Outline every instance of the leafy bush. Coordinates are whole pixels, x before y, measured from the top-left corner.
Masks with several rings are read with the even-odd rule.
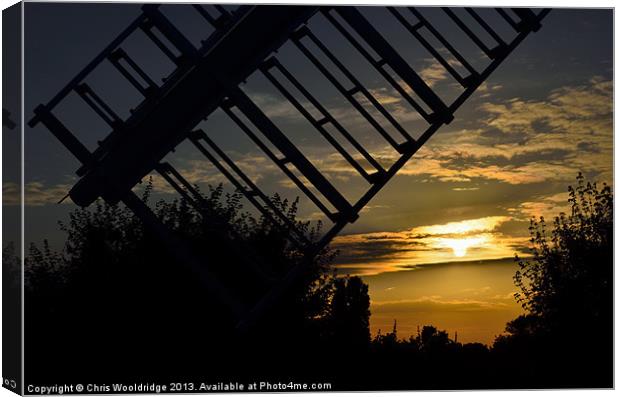
[[[527,313],[506,324],[506,334],[500,336],[494,341],[493,352],[515,372],[530,380],[532,387],[542,386],[563,387],[610,387],[613,383],[613,194],[611,188],[604,184],[600,187],[595,183],[586,182],[584,176],[580,173],[575,187],[568,186],[570,214],[561,213],[554,219],[551,233],[544,218],[532,219],[529,229],[532,256],[529,260],[517,257],[519,268],[514,277],[515,284],[520,290],[515,296]]]
[[[313,259],[311,270],[279,301],[277,305],[249,335],[237,335],[235,330],[238,320],[205,293],[204,287],[182,262],[157,239],[128,208],[99,201],[93,207],[73,210],[67,223],[59,225],[68,237],[62,252],[54,252],[44,240],[42,249],[33,244],[26,259],[26,336],[28,341],[26,355],[30,373],[40,376],[67,373],[77,376],[83,371],[93,372],[111,367],[119,374],[135,374],[134,366],[139,366],[147,373],[173,373],[183,368],[189,371],[204,371],[203,356],[218,357],[217,365],[208,370],[242,372],[234,352],[245,355],[248,368],[252,365],[253,350],[257,359],[263,354],[279,352],[293,356],[316,348],[345,329],[361,328],[357,334],[368,333],[367,287],[357,278],[338,281],[330,265],[336,253],[327,247]],[[152,206],[157,218],[202,261],[212,274],[250,310],[286,273],[303,260],[302,251],[288,240],[288,231],[276,226],[264,215],[257,218],[243,210],[240,193],[227,194],[220,185],[210,188],[196,206],[184,199],[169,202],[159,201]],[[271,200],[312,242],[321,236],[321,226],[297,220],[297,201],[291,202],[276,195]],[[360,301],[361,308],[340,308],[336,301]],[[151,187],[149,183],[142,198],[145,203],[150,200]],[[290,349],[290,343],[295,343],[298,349]],[[259,269],[252,269],[252,260]],[[279,365],[288,365],[284,359]]]
[[[575,320],[600,322],[610,317],[611,312],[613,260],[613,196],[610,187],[604,184],[600,190],[596,183],[585,182],[583,175],[579,173],[576,187],[569,186],[569,203],[571,207],[570,216],[562,213],[554,219],[551,234],[548,233],[545,218],[532,219],[530,228],[532,259],[526,260],[517,257],[520,269],[516,273],[514,278],[516,286],[520,289],[516,296],[528,313],[543,320],[540,325],[551,331],[568,326]]]

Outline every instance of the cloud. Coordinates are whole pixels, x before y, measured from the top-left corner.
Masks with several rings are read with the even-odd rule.
[[[391,114],[391,116],[401,124],[405,124],[423,120],[422,116],[415,110],[411,106],[407,100],[395,89],[391,86],[369,89],[370,94]],[[373,109],[373,105],[364,97],[361,96],[357,98],[362,106],[366,109]],[[402,80],[396,81],[404,90],[407,94],[412,94],[412,89]],[[351,110],[347,109],[338,113],[343,117],[350,118]],[[387,125],[387,122],[383,122],[383,116],[376,115],[376,118],[380,125]],[[367,128],[372,128],[364,118],[360,117],[359,120]],[[371,113],[375,113],[374,109]]]
[[[545,100],[526,100],[514,98],[501,103],[484,103],[477,109],[483,113],[485,125],[476,129],[438,133],[437,137],[418,152],[414,161],[410,162],[400,171],[400,175],[425,176],[446,182],[455,181],[468,182],[476,179],[493,180],[511,184],[525,184],[556,181],[572,181],[578,171],[598,175],[601,179],[610,181],[612,174],[613,131],[612,126],[612,82],[595,76],[587,84],[563,87],[552,91]]]
[[[480,197],[478,190],[488,192],[497,183],[514,186],[546,183],[564,187],[573,181],[578,170],[598,180],[611,181],[613,143],[611,109],[611,82],[596,76],[584,84],[563,87],[552,91],[542,100],[515,98],[496,103],[485,102],[475,112],[486,124],[481,126],[470,119],[462,130],[441,131],[416,153],[415,157],[400,170],[397,178],[414,177],[421,182],[451,183],[448,188],[463,197]],[[302,148],[318,169],[354,202],[368,186],[355,169],[338,153],[314,143]],[[297,188],[270,160],[255,152],[230,153],[254,181],[260,182],[261,187],[294,195]],[[184,160],[177,168],[193,183],[214,184],[225,180],[207,160]],[[508,215],[524,220],[529,214],[554,212],[556,205],[534,195],[521,203],[511,202],[505,206],[517,210]],[[416,112],[409,111],[392,89],[384,87],[372,90],[372,94],[395,114],[400,114],[411,120],[419,117]],[[399,154],[379,138],[374,144],[366,147],[376,160],[387,169],[399,158]],[[266,96],[258,101],[273,108],[269,111],[275,117],[289,117],[275,96]],[[380,216],[385,215],[380,206],[389,204],[395,207],[391,202],[374,202],[362,212],[373,212]],[[332,113],[343,119],[352,118],[350,109],[336,107]],[[156,190],[167,193],[175,192],[163,181],[155,177]],[[503,87],[487,84],[481,87],[482,92],[495,92]],[[358,130],[347,127],[351,131],[367,136],[366,125]],[[304,208],[304,215],[317,211]],[[356,159],[362,160],[360,153],[352,153]],[[415,246],[415,251],[420,251],[425,247]],[[371,255],[382,254],[380,249]],[[409,245],[405,250],[412,251]]]
[[[492,97],[493,93],[497,92],[503,88],[503,86],[499,84],[490,84],[486,81],[485,81],[478,87],[477,92],[477,96],[481,98],[487,98]]]
[[[367,204],[369,205],[364,206],[360,212],[361,213],[368,213],[372,211],[374,212],[375,210],[380,209],[388,209],[392,207],[388,205],[373,205]]]
[[[480,189],[479,187],[456,187],[451,189],[454,191],[476,191]]]
[[[422,226],[411,229],[410,233],[413,235],[439,235],[443,236],[448,235],[465,235],[473,233],[493,231],[496,227],[510,219],[510,217],[504,216],[492,216],[481,218],[449,223],[438,225]]]
[[[600,77],[594,77],[585,85],[563,87],[552,91],[545,101],[528,101],[518,98],[514,98],[503,104],[483,103],[480,108],[490,115],[485,122],[490,126],[495,127],[504,132],[509,133],[521,131],[534,131],[540,128],[535,123],[545,123],[548,131],[575,134],[596,133],[609,128],[609,116],[612,112],[613,103],[612,98],[613,83]]]
[[[567,214],[570,213],[570,206],[568,202],[568,192],[564,192],[551,195],[534,197],[534,200],[521,203],[518,208],[513,211],[515,212],[519,212],[528,218],[534,217],[539,218],[541,216],[548,220],[552,220],[562,212]]]
[[[388,313],[393,315],[431,312],[475,312],[479,311],[486,312],[494,310],[506,310],[509,304],[498,299],[497,300],[469,299],[464,298],[458,299],[449,299],[436,295],[426,296],[414,299],[407,299],[391,301],[371,302],[371,308],[373,315],[380,315]]]
[[[429,87],[434,87],[437,83],[449,78],[449,75],[447,69],[433,59],[428,59],[426,60],[429,65],[420,70],[419,74],[422,79],[426,82]]]
[[[489,286],[483,286],[485,287],[475,288],[466,288],[461,290],[460,292],[467,293],[474,295],[478,295],[482,294],[487,293],[493,289]]]
[[[594,77],[585,84],[561,87],[550,92],[544,100],[531,100],[516,98],[494,103],[484,102],[478,108],[485,125],[456,131],[442,131],[416,154],[415,158],[399,171],[399,175],[422,176],[444,182],[470,182],[476,180],[497,181],[514,185],[559,181],[571,181],[578,171],[599,175],[605,180],[611,180],[612,126],[612,82],[599,77]],[[420,121],[420,115],[409,107],[398,93],[390,86],[370,89],[371,94],[401,122]],[[338,153],[316,156],[317,167],[333,177],[346,182],[349,176],[358,173]],[[257,94],[252,97],[270,117],[298,117],[297,112],[285,101],[268,94]],[[373,129],[362,118],[352,116],[352,109],[340,101],[330,111],[338,120],[352,122],[357,132]],[[389,166],[400,156],[384,142],[375,141],[374,147],[365,147],[382,165]],[[441,64],[431,63],[420,72],[432,85],[448,77]],[[485,83],[480,88],[480,93],[490,93],[500,90],[502,86]],[[364,107],[371,105],[361,98]],[[460,190],[474,187],[461,185]],[[353,153],[358,160],[362,157],[357,153]],[[321,152],[321,148],[312,148],[316,152]]]
[[[42,206],[50,204],[57,204],[61,199],[67,195],[72,186],[71,184],[58,184],[47,186],[42,182],[37,181],[25,183],[24,190],[24,204],[27,206]],[[3,205],[7,205],[12,206],[17,205],[21,205],[21,194],[20,185],[12,182],[3,182]],[[71,200],[64,200],[63,203],[66,204],[71,203]]]
[[[181,161],[175,167],[180,174],[191,184],[200,186],[211,185],[216,185],[220,183],[230,183],[222,173],[207,159],[187,159]],[[257,184],[262,179],[278,167],[266,157],[258,155],[255,153],[247,153],[243,154],[235,153],[227,153],[229,157],[233,157],[235,163],[253,183]],[[176,190],[162,177],[158,173],[153,172],[144,179],[152,178],[153,188],[154,192],[165,194],[176,194]]]
[[[564,87],[551,91],[545,100],[529,100],[515,98],[499,103],[485,102],[477,109],[483,113],[484,126],[472,129],[442,133],[418,152],[414,161],[410,161],[399,173],[400,175],[425,176],[444,182],[469,182],[476,179],[493,180],[511,184],[528,184],[549,181],[561,181],[572,180],[578,171],[595,172],[606,178],[611,177],[612,123],[612,82],[595,76],[586,84]],[[390,111],[401,122],[420,120],[420,115],[408,107],[401,96],[390,87],[370,89],[372,95]],[[356,171],[337,153],[316,157],[317,167],[336,178],[346,181],[348,175],[355,175]],[[252,97],[270,117],[298,117],[297,112],[285,101],[268,94],[257,94]],[[389,166],[397,160],[398,154],[384,143],[368,149],[380,163]],[[435,63],[431,63],[420,73],[433,84],[448,77],[444,68]],[[341,120],[352,119],[350,108],[342,104],[331,109],[332,115]],[[498,91],[502,86],[485,84],[479,89],[484,93]],[[370,128],[365,121],[354,118],[366,128]],[[364,106],[370,105],[362,98]],[[361,156],[354,152],[357,159]],[[442,140],[441,136],[450,137]],[[203,174],[199,179],[204,180]]]
[[[363,233],[338,236],[333,240],[332,247],[341,251],[335,263],[342,273],[367,275],[406,269],[422,264],[447,262],[459,260],[475,260],[492,259],[513,256],[516,248],[524,247],[527,241],[527,237],[516,237],[505,235],[498,230],[501,225],[512,220],[510,216],[492,216],[443,224],[418,226],[406,230]]]
[[[303,117],[289,101],[282,97],[278,97],[274,95],[266,93],[254,93],[249,95],[252,101],[270,118],[299,119]],[[307,109],[317,111],[308,101],[301,101],[300,103]]]

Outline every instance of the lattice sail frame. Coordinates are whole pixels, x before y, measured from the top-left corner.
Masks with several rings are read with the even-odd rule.
[[[100,197],[111,203],[122,201],[137,214],[170,250],[199,276],[213,295],[229,307],[238,320],[256,317],[309,266],[313,258],[349,223],[354,222],[367,204],[443,124],[451,123],[455,112],[523,40],[530,33],[538,30],[549,9],[532,10],[527,8],[497,9],[493,10],[515,31],[512,39],[506,42],[475,9],[464,8],[474,22],[494,40],[491,47],[451,8],[441,9],[458,28],[491,62],[480,71],[425,17],[423,9],[386,7],[390,14],[462,87],[463,91],[452,103],[446,104],[356,7],[270,6],[240,6],[233,11],[218,5],[191,5],[213,31],[197,49],[161,11],[158,5],[151,4],[142,6],[142,13],[46,105],[39,105],[29,125],[44,124],[83,165],[76,172],[81,178],[68,194],[77,205],[87,206]],[[184,140],[191,142],[262,214],[287,232],[291,241],[306,253],[306,262],[292,270],[284,280],[271,281],[251,254],[247,258],[254,275],[274,286],[271,292],[252,309],[243,306],[192,253],[184,243],[173,236],[131,189],[152,171],[158,172],[166,182],[208,218],[217,221],[201,204],[202,196],[184,176],[163,158]],[[208,131],[196,130],[196,125],[220,108],[307,197],[333,224],[318,242],[311,242],[211,138]],[[258,70],[273,86],[351,166],[369,184],[366,192],[353,204],[323,175],[240,87],[248,76]],[[292,43],[363,118],[400,156],[390,167],[384,167],[351,133],[279,60],[275,52],[287,42]],[[416,139],[320,39],[306,23],[316,15],[322,15],[341,35],[427,123],[427,128]],[[88,150],[52,111],[71,93],[76,93],[112,130],[93,153]],[[102,63],[109,63],[143,96],[143,100],[124,121],[87,83],[89,77]],[[142,31],[175,66],[162,84],[156,83],[121,46],[137,31]],[[348,152],[327,128],[329,125],[358,152]],[[303,104],[276,76],[275,71],[303,96]],[[377,120],[364,105],[370,105],[384,120]],[[386,122],[398,132],[398,139],[386,131]],[[361,157],[373,168],[370,172],[359,163]],[[310,103],[321,116],[315,117],[306,105]],[[335,68],[348,81],[344,82],[333,73]],[[431,43],[428,37],[441,44],[441,49]],[[320,58],[330,60],[331,69]],[[320,53],[310,50],[309,41]],[[276,148],[283,156],[276,154],[269,146]],[[231,227],[226,233],[235,234]]]

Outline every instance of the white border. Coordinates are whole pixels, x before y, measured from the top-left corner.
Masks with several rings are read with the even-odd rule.
[[[615,8],[615,2],[607,0],[591,0],[587,2],[575,0],[546,0],[542,2],[529,1],[525,2],[519,2],[500,0],[479,0],[475,1],[459,0],[440,1],[416,0],[414,5],[425,6],[509,6],[571,8]],[[411,5],[413,1],[392,0],[388,1],[376,0],[372,1],[366,0],[362,1],[342,0],[333,1],[325,0],[303,1],[262,1],[258,0],[240,1],[222,0],[218,1],[210,1],[210,3],[230,3],[234,4],[245,3],[268,4],[319,4],[378,5]],[[518,396],[523,395],[534,396],[543,395],[581,396],[584,392],[580,390],[542,391],[479,391],[451,392],[415,392],[419,397],[445,395],[456,393],[471,394],[483,393],[489,396]],[[22,111],[20,115],[22,130],[22,160],[24,154],[24,107],[23,38],[24,20],[22,7],[22,82]],[[24,241],[24,198],[23,194],[24,170],[24,165],[22,161],[22,216],[22,229],[21,255],[23,263]],[[398,396],[411,396],[414,392],[386,392],[382,393],[373,393],[373,395]],[[618,160],[615,134],[616,109],[614,105],[614,172]],[[125,1],[139,3],[149,2],[168,3],[191,3],[183,0],[152,1]],[[10,0],[0,0],[1,9],[5,9],[17,2]],[[588,395],[597,395],[614,392],[603,390],[587,390]],[[614,66],[616,62],[615,44],[618,40],[618,33],[615,29],[615,14],[614,17]],[[6,389],[1,388],[0,397],[15,395]],[[614,287],[617,286],[620,278],[619,273],[614,271]],[[353,396],[358,393],[326,393],[330,395]],[[615,336],[618,337],[617,317],[614,315]],[[620,239],[615,226],[614,247]],[[94,2],[119,3],[122,1],[91,1]],[[614,304],[616,310],[618,306],[618,297],[616,294]],[[614,84],[614,99],[618,92],[618,87]],[[274,394],[270,393],[263,395],[279,396],[289,393]],[[618,347],[615,343],[614,348],[616,358],[618,351]],[[617,380],[618,368],[616,365],[614,371]],[[1,328],[2,320],[0,316],[0,339],[2,334]],[[617,186],[615,172],[613,185]],[[248,395],[233,393],[227,393],[227,395]],[[616,80],[616,72],[614,68],[614,83]],[[0,206],[0,221],[3,214]],[[85,2],[83,1],[61,1],[65,2]],[[23,304],[22,306],[22,327],[23,325]],[[0,39],[1,37],[1,17],[0,19]],[[0,141],[0,159],[2,144]],[[1,68],[1,51],[0,53],[0,70]],[[202,1],[195,1],[194,3],[200,2],[209,3]],[[0,161],[0,175],[2,166]],[[2,369],[0,361],[0,375]],[[311,393],[317,396],[320,393]],[[23,343],[22,345],[22,358],[23,356]],[[618,208],[614,206],[614,212]],[[0,238],[2,233],[0,228]],[[310,393],[300,393],[305,395]]]

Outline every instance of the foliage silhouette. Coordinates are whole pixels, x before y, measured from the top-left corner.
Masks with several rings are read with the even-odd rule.
[[[157,380],[208,373],[234,377],[240,380],[249,375],[279,376],[294,367],[321,368],[312,358],[322,346],[337,347],[349,352],[369,346],[369,300],[367,287],[359,277],[336,278],[331,263],[336,253],[327,247],[314,260],[312,270],[249,335],[239,336],[234,333],[235,322],[217,304],[206,299],[203,288],[180,263],[168,254],[128,208],[98,201],[91,209],[76,209],[70,214],[69,221],[59,225],[67,237],[63,252],[54,252],[45,240],[41,247],[31,245],[26,260],[26,361],[28,377],[39,382],[62,379],[80,381],[110,380],[108,374],[113,373],[119,381],[144,379],[145,374]],[[228,193],[220,186],[209,187],[198,211],[184,199],[168,202],[161,200],[152,205],[155,214],[175,234],[188,242],[191,248],[228,287],[239,293],[248,306],[271,287],[257,281],[247,269],[247,254],[261,258],[262,270],[274,279],[282,276],[302,259],[302,254],[286,238],[286,230],[276,227],[265,217],[256,218],[243,210],[240,193]],[[297,201],[291,202],[276,195],[271,200],[312,240],[319,238],[321,225],[315,226],[297,220]],[[148,203],[152,195],[152,184],[148,183],[141,198]],[[265,359],[275,355],[281,358],[270,365],[264,365]]]
[[[97,382],[176,381],[208,375],[210,379],[245,382],[261,379],[271,381],[332,382],[338,390],[456,389],[474,388],[611,387],[612,376],[612,195],[610,187],[588,184],[580,174],[576,188],[569,188],[571,215],[559,215],[549,236],[544,219],[531,221],[532,258],[518,259],[520,268],[515,277],[519,299],[527,313],[506,324],[506,333],[497,337],[491,348],[479,343],[459,343],[446,332],[428,324],[408,339],[398,338],[396,320],[390,333],[369,336],[370,302],[367,285],[358,277],[336,277],[330,264],[337,253],[328,248],[316,258],[312,272],[284,298],[278,308],[244,338],[232,332],[234,324],[217,304],[206,299],[201,285],[145,231],[140,221],[125,207],[97,203],[93,209],[76,209],[61,228],[68,236],[63,252],[54,252],[45,241],[41,247],[31,246],[26,263],[26,382]],[[185,201],[156,202],[153,207],[158,217],[176,234],[188,242],[218,276],[250,302],[268,289],[249,274],[241,250],[261,258],[266,273],[279,277],[301,260],[301,254],[286,240],[286,231],[243,211],[240,194],[226,194],[221,185],[207,190],[199,212]],[[296,220],[297,204],[274,196],[275,203],[313,240],[322,232]],[[151,184],[147,186],[142,200],[150,201]]]
[[[359,277],[348,277],[334,280],[334,288],[330,303],[329,310],[328,325],[327,329],[332,333],[329,338],[336,348],[345,348],[349,349],[362,350],[368,347],[370,340],[370,326],[369,322],[370,312],[370,301],[368,293],[368,288]]]
[[[497,338],[493,349],[500,354],[512,356],[517,366],[532,366],[528,370],[539,384],[550,384],[555,386],[612,387],[613,378],[613,195],[610,187],[604,184],[600,189],[596,183],[586,182],[585,177],[580,173],[575,187],[569,186],[568,191],[571,214],[561,213],[554,219],[551,234],[547,230],[547,223],[543,217],[531,220],[530,230],[532,259],[516,258],[520,268],[513,279],[519,291],[515,296],[527,313],[506,324],[506,334]]]

